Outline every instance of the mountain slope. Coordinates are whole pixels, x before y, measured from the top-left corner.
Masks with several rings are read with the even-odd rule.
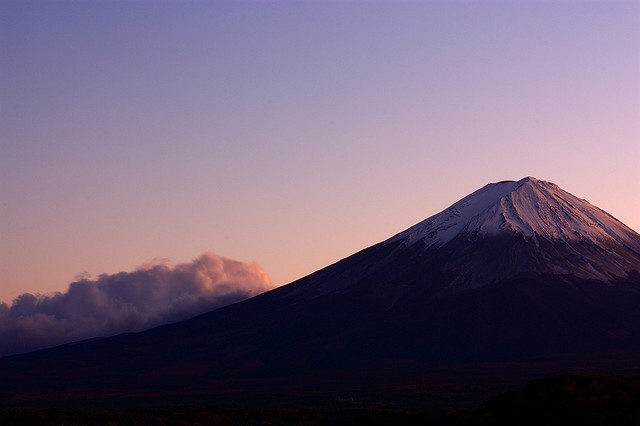
[[[441,213],[430,218],[391,239],[389,243],[399,242],[409,245],[419,241],[427,248],[432,246],[439,247],[460,238],[466,239],[465,244],[472,246],[479,241],[487,238],[518,237],[534,247],[529,252],[544,261],[529,266],[532,272],[566,274],[588,279],[609,280],[624,276],[631,270],[636,269],[640,261],[640,242],[637,234],[605,212],[561,189],[553,184],[529,177],[516,182],[504,182],[488,185],[461,200]],[[512,268],[518,272],[522,272],[522,268]]]
[[[390,389],[414,389],[418,386],[459,386],[458,390],[481,385],[491,394],[499,383],[527,379],[534,375],[580,368],[590,372],[610,372],[640,367],[640,236],[603,211],[549,183],[530,178],[487,185],[442,212],[382,242],[297,281],[254,298],[186,321],[140,333],[90,341],[0,360],[1,401],[135,399],[198,398],[218,401],[241,400],[249,395],[263,399],[278,395],[290,398],[369,388],[384,395]]]
[[[399,294],[410,285],[420,287],[421,292],[431,290],[430,296],[448,294],[500,281],[524,273],[545,274],[609,282],[625,277],[634,270],[640,270],[640,236],[610,215],[550,183],[528,177],[516,182],[512,181],[489,184],[435,215],[377,245],[364,250],[303,280],[327,291],[334,291],[346,285],[352,286],[372,275],[378,286],[395,287]]]
[[[402,240],[410,243],[420,239],[428,245],[446,243],[462,232],[477,238],[486,235],[496,236],[507,233],[517,233],[535,240],[539,237],[559,241],[589,241],[612,242],[635,245],[635,249],[639,249],[637,240],[630,229],[605,212],[563,190],[554,184],[528,177],[518,181],[507,181],[488,185],[471,194],[440,213],[431,217],[390,239],[390,242]]]

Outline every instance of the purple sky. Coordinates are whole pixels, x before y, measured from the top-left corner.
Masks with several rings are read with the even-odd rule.
[[[254,2],[0,1],[0,301],[9,302],[21,293],[64,291],[75,276],[86,271],[94,276],[128,271],[156,257],[186,263],[208,251],[261,265],[275,284],[285,284],[400,231],[441,210],[486,183],[532,175],[554,183],[602,208],[638,231],[640,223],[640,2],[443,2],[339,2]]]

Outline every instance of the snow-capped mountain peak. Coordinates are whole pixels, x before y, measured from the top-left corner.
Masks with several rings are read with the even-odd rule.
[[[455,253],[463,251],[477,254],[474,248],[481,243],[486,247],[491,241],[508,240],[508,248],[501,248],[507,257],[500,263],[500,267],[489,270],[479,263],[474,273],[468,270],[463,279],[467,281],[472,274],[475,284],[495,279],[497,275],[504,277],[524,270],[538,273],[569,274],[583,278],[605,281],[626,275],[631,270],[640,270],[640,235],[635,232],[604,211],[548,182],[531,177],[527,177],[518,181],[506,181],[489,184],[465,197],[448,208],[387,240],[384,244],[392,244],[401,249],[421,244],[422,250],[434,250],[456,243]],[[456,269],[461,267],[456,261]]]
[[[615,240],[621,243],[629,242],[629,232],[633,232],[623,224],[605,212],[587,202],[563,190],[553,183],[542,181],[532,177],[527,177],[517,181],[506,181],[489,184],[465,197],[440,213],[430,217],[389,240],[394,242],[402,241],[406,246],[422,240],[427,246],[445,244],[464,232],[474,238],[486,235],[498,235],[505,232],[522,234],[527,237],[536,238],[559,239],[567,241],[578,240]]]
[[[424,220],[416,225],[393,237],[389,242],[403,241],[406,246],[422,240],[428,245],[443,244],[451,240],[463,230],[469,222],[477,218],[509,194],[530,180],[532,178],[525,178],[519,181],[506,181],[489,184],[465,197],[441,212]]]

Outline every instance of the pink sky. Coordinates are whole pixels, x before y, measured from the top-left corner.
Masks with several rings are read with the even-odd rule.
[[[157,257],[185,263],[207,252],[262,265],[275,284],[284,284],[386,238],[439,211],[487,183],[531,175],[551,182],[609,212],[635,230],[640,231],[640,8],[639,2],[277,2],[42,2],[5,1],[0,4],[0,244],[0,301],[8,302],[21,293],[63,291],[78,273],[101,274],[128,271]]]

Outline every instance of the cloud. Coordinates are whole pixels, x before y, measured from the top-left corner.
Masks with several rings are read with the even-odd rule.
[[[159,325],[183,320],[214,309],[249,298],[273,287],[270,278],[256,263],[250,264],[218,256],[212,253],[205,253],[192,262],[173,265],[166,259],[155,260],[132,271],[101,275],[95,279],[91,279],[85,274],[69,285],[67,292],[47,295],[25,293],[16,298],[11,305],[0,303],[0,356],[20,353],[94,337],[107,336],[132,331],[140,331]]]

